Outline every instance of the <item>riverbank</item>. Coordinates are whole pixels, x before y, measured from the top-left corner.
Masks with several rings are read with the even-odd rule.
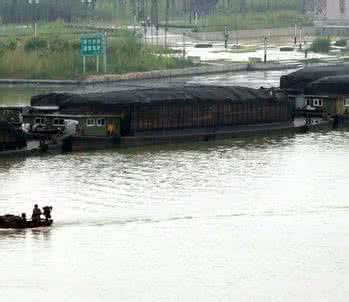
[[[96,57],[86,57],[86,72],[83,72],[83,59],[80,53],[80,38],[82,34],[93,33],[98,30],[91,28],[74,28],[59,22],[49,24],[39,24],[37,37],[33,37],[30,27],[23,27],[19,26],[7,27],[1,31],[0,42],[0,78],[66,80],[64,79],[79,80],[83,79],[90,75],[104,72],[104,66],[100,66],[98,71]],[[191,61],[179,56],[169,55],[172,51],[159,46],[142,45],[142,37],[126,29],[114,29],[106,30],[107,42],[107,73],[120,74],[135,72],[143,72],[153,70],[175,69],[196,66]],[[100,64],[103,56],[100,56]]]
[[[92,75],[83,80],[57,80],[35,79],[0,79],[0,84],[7,85],[41,84],[42,85],[89,85],[106,83],[138,80],[157,79],[162,79],[209,74],[218,74],[231,72],[248,71],[275,70],[295,69],[304,66],[300,63],[283,64],[270,62],[272,63],[262,63],[248,64],[250,63],[230,64],[226,64],[222,65],[218,64],[199,67],[178,69],[166,70],[158,70],[146,72],[129,73],[120,75],[116,74],[96,75]]]
[[[240,30],[233,30],[232,28],[228,31],[228,35],[231,39],[248,40],[261,39],[261,36],[266,36],[270,39],[276,39],[286,37],[291,41],[294,36],[295,26],[291,27],[269,28],[250,29]],[[222,31],[217,31],[197,32],[187,31],[186,34],[191,38],[200,41],[224,41],[224,30]],[[307,38],[308,37],[315,35],[317,31],[316,27],[311,26],[303,27],[303,32]]]

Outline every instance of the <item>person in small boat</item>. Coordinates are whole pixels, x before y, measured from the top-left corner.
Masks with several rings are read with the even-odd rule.
[[[52,218],[51,217],[52,207],[46,206],[44,207],[43,208],[43,215],[45,216],[45,220],[48,221]]]
[[[27,222],[26,213],[22,213],[21,216],[23,222]]]
[[[39,205],[35,204],[34,207],[32,215],[32,221],[35,222],[40,222],[42,212],[38,206]]]

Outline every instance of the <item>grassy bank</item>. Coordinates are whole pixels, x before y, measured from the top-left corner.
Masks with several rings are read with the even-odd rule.
[[[96,74],[96,62],[95,58],[87,58],[87,74],[82,75],[82,59],[80,55],[79,45],[79,37],[82,31],[67,27],[61,23],[53,23],[40,28],[39,38],[33,39],[29,29],[23,27],[23,31],[17,31],[9,30],[10,35],[4,34],[4,30],[0,32],[3,33],[0,37],[0,78],[51,79],[72,79],[83,78],[85,75]],[[125,30],[116,30],[108,34],[108,73],[114,73],[118,74],[132,72],[178,68],[187,66],[191,66],[191,63],[185,60],[167,56],[161,49],[151,48],[145,48],[134,34]]]
[[[331,48],[331,41],[329,38],[317,37],[312,43],[310,50],[317,53],[329,53],[329,52]]]

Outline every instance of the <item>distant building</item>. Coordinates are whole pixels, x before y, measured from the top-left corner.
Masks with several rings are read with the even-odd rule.
[[[305,8],[308,13],[313,13],[317,19],[328,21],[330,23],[349,23],[349,0],[305,0]]]
[[[330,21],[349,23],[349,0],[327,0],[326,13],[326,18]]]

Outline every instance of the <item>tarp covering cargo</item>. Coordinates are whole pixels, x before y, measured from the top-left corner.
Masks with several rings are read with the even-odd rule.
[[[195,101],[199,102],[203,101],[207,102],[214,101],[230,101],[234,102],[255,101],[272,101],[277,99],[270,90],[262,89],[255,89],[243,87],[207,86],[194,86],[185,86],[147,89],[127,90],[117,91],[102,93],[77,94],[61,93],[54,93],[43,95],[34,96],[31,101],[31,106],[58,106],[62,109],[68,107],[74,107],[87,104],[92,105],[117,105],[140,104],[147,104],[161,102],[178,102]],[[278,101],[287,101],[286,97],[279,96]]]
[[[304,91],[306,95],[341,95],[349,95],[349,75],[347,76],[336,76],[326,77],[311,83],[306,87]]]
[[[349,64],[341,65],[316,66],[311,67],[307,67],[299,70],[288,75],[282,76],[280,80],[280,88],[287,90],[294,90],[302,94],[306,86],[310,83],[318,80],[325,77],[334,76],[345,75],[349,75]]]

